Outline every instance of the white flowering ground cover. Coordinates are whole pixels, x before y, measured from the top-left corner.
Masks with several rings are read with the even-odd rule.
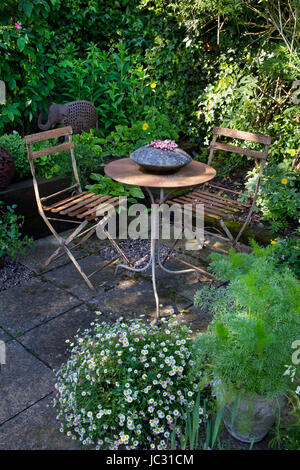
[[[190,346],[189,329],[185,326],[179,326],[173,319],[160,325],[146,325],[140,320],[135,319],[126,322],[121,319],[114,324],[98,321],[91,324],[91,328],[77,335],[71,346],[70,359],[57,371],[56,396],[54,405],[58,410],[57,419],[61,422],[60,430],[73,439],[78,439],[83,445],[92,446],[98,449],[128,449],[147,448],[160,450],[169,448],[171,436],[178,435],[185,424],[186,412],[193,409],[198,391],[201,372],[193,373],[193,360]],[[208,419],[205,410],[199,406],[199,423]]]

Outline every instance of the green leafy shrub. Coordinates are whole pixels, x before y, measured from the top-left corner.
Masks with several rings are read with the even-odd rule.
[[[135,198],[141,199],[145,197],[140,187],[129,185],[124,184],[114,181],[110,178],[106,176],[99,174],[93,173],[90,175],[90,178],[98,183],[85,186],[89,191],[96,194],[109,195],[112,197],[128,197],[128,201],[132,203],[136,203],[137,199]]]
[[[272,433],[273,437],[270,441],[270,446],[276,449],[285,450],[299,450],[300,446],[300,386],[299,391],[291,395],[288,405],[291,410],[290,414],[292,418],[289,423],[284,423],[279,416],[275,427],[273,428]]]
[[[300,106],[293,105],[284,110],[283,108],[281,113],[275,116],[273,120],[268,127],[267,134],[272,136],[272,143],[268,152],[269,158],[273,163],[279,163],[283,161],[283,159],[291,162],[295,156],[300,146],[299,117],[300,113]]]
[[[75,342],[72,346],[70,358],[57,373],[56,394],[55,404],[59,411],[57,418],[61,421],[61,431],[75,439],[79,439],[83,445],[94,445],[98,449],[108,447],[114,450],[123,445],[127,449],[145,448],[158,449],[165,449],[173,428],[178,426],[178,432],[185,422],[181,412],[183,406],[191,411],[195,403],[199,378],[195,372],[192,383],[186,377],[193,368],[193,362],[190,351],[190,341],[187,327],[181,327],[171,319],[160,326],[154,325],[146,325],[135,319],[125,323],[121,319],[115,323],[95,322],[91,324],[93,331],[87,329],[76,336]]]
[[[259,246],[255,241],[251,241],[252,248],[255,255],[261,258],[262,262],[266,260],[270,259],[278,269],[289,267],[294,274],[299,280],[300,276],[300,239],[296,237],[291,237],[289,238],[277,238],[271,241],[271,244],[264,248]]]
[[[24,140],[17,132],[12,134],[5,134],[0,137],[0,144],[8,150],[11,154],[14,160],[16,175],[16,179],[19,180],[23,179],[27,177],[31,174],[30,169],[29,163],[27,155],[26,145]]]
[[[87,99],[94,103],[99,112],[98,116],[99,132],[103,137],[118,124],[124,125],[128,123],[142,118],[145,106],[154,105],[155,101],[155,91],[151,86],[151,79],[145,71],[144,66],[134,53],[130,54],[124,43],[120,41],[107,51],[93,43],[89,44],[84,53],[80,56],[75,53],[70,59],[63,58],[58,66],[63,76],[61,94],[66,101],[77,99]]]
[[[270,222],[271,228],[275,231],[286,228],[290,220],[298,220],[299,216],[300,200],[300,194],[297,188],[298,173],[290,169],[289,163],[286,161],[276,165],[267,165],[262,178],[257,199],[257,207],[263,212],[264,218]],[[248,192],[253,193],[255,188],[258,175],[258,169],[255,169],[248,173],[248,179],[245,185]]]
[[[25,134],[31,133],[40,110],[51,102],[64,102],[77,99],[91,99],[99,106],[101,127],[105,128],[105,123],[112,128],[118,123],[118,116],[125,122],[127,112],[134,113],[134,100],[128,91],[136,89],[138,95],[143,89],[143,83],[140,72],[144,73],[141,60],[135,60],[138,54],[153,35],[149,20],[150,14],[140,18],[136,3],[125,1],[117,7],[114,0],[85,3],[78,1],[74,2],[57,0],[50,1],[37,1],[13,0],[9,3],[1,2],[0,11],[2,20],[0,30],[0,42],[1,52],[0,59],[1,79],[7,83],[7,103],[0,106],[0,130],[9,129],[11,125]],[[126,36],[131,44],[131,50],[122,52],[119,45]],[[135,35],[130,34],[134,29]]]
[[[178,140],[178,131],[175,125],[171,123],[169,118],[154,107],[151,107],[146,109],[143,121],[132,122],[131,125],[117,125],[114,131],[110,133],[106,139],[106,145],[104,145],[105,153],[117,156],[128,156],[135,150],[140,147],[148,144],[153,140],[163,140],[165,139]]]
[[[86,143],[79,143],[74,146],[74,153],[76,160],[77,168],[82,188],[88,183],[90,174],[91,172],[100,167],[103,166],[103,157],[99,153],[95,153],[93,147]],[[63,152],[61,155],[61,159],[58,163],[59,167],[60,167],[59,174],[63,176],[69,174],[72,170],[72,168],[70,152]]]
[[[22,236],[21,231],[22,225],[23,227],[24,217],[19,215],[15,214],[16,205],[8,206],[4,209],[4,203],[0,200],[0,259],[5,255],[9,255],[15,258],[18,253],[24,253],[27,247],[30,247],[32,244],[32,239],[27,236]]]
[[[286,364],[290,363],[292,352],[292,342],[300,338],[300,292],[299,283],[288,269],[278,270],[270,259],[263,261],[253,255],[237,253],[232,249],[228,257],[217,254],[211,255],[212,261],[210,267],[219,279],[229,282],[225,292],[215,289],[207,293],[204,304],[202,302],[202,290],[196,294],[195,301],[197,305],[203,306],[210,302],[214,318],[207,331],[199,336],[196,342],[196,351],[199,368],[207,361],[210,365],[215,380],[221,380],[222,386],[231,393],[237,391],[251,395],[255,394],[264,395],[270,399],[286,393],[290,386],[290,380],[284,373]]]

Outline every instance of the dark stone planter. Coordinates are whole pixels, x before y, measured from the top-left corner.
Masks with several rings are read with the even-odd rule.
[[[24,216],[24,222],[22,234],[32,236],[36,239],[50,235],[51,233],[38,212],[33,186],[32,179],[28,179],[24,181],[11,184],[5,189],[0,191],[0,200],[4,202],[7,205],[17,204],[16,213]],[[38,180],[41,197],[57,192],[70,185],[70,177],[55,177],[49,180],[42,178]],[[53,224],[58,231],[63,231],[73,227],[71,224],[60,222]]]

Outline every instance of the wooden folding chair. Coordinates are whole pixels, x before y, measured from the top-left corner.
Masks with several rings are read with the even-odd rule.
[[[217,220],[226,234],[232,245],[235,245],[250,222],[254,211],[260,182],[263,172],[272,138],[268,136],[220,127],[214,127],[213,132],[213,138],[209,148],[209,152],[208,165],[211,166],[213,157],[215,150],[221,150],[233,153],[245,155],[260,160],[260,168],[255,190],[253,196],[246,194],[211,183],[207,183],[197,188],[190,193],[168,200],[167,203],[171,204],[178,203],[179,205],[192,204],[193,208],[198,204],[203,204],[205,218]],[[222,136],[229,138],[238,139],[246,141],[257,142],[264,145],[264,151],[259,151],[235,146],[230,144],[217,141],[218,136]],[[242,225],[235,239],[226,225],[224,220],[236,220]],[[247,202],[240,202],[241,197]]]
[[[69,125],[68,127],[60,128],[26,136],[25,139],[29,161],[33,179],[34,190],[39,213],[52,233],[58,241],[59,246],[40,268],[42,270],[58,257],[66,253],[89,287],[94,291],[96,291],[90,280],[92,276],[116,259],[111,261],[101,268],[88,275],[85,274],[71,252],[68,246],[76,238],[83,237],[80,242],[71,247],[73,250],[88,240],[95,232],[98,226],[102,224],[102,228],[110,241],[119,254],[127,264],[130,264],[126,256],[104,227],[113,210],[120,204],[118,197],[111,197],[107,195],[96,194],[82,191],[78,174],[74,152],[74,144],[71,137],[72,129]],[[39,192],[38,183],[35,174],[34,160],[43,156],[61,152],[66,150],[70,151],[73,171],[75,180],[75,184],[53,194],[41,198]],[[50,221],[70,222],[77,225],[76,230],[65,239],[60,236],[54,228]],[[32,151],[31,145],[35,143],[57,138],[65,137],[68,142],[37,151]],[[69,191],[71,194],[61,200],[57,200],[60,195]],[[87,227],[91,222],[96,222],[94,225]],[[54,202],[50,203],[48,201],[54,197]]]

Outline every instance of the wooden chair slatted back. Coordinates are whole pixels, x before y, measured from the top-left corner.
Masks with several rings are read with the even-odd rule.
[[[28,157],[32,175],[35,194],[38,207],[40,214],[45,218],[43,207],[41,201],[55,196],[59,193],[52,194],[42,199],[39,192],[38,183],[35,172],[34,161],[38,158],[60,152],[70,150],[72,166],[75,179],[75,184],[66,188],[59,192],[60,193],[65,192],[72,188],[78,192],[82,192],[74,153],[74,143],[72,140],[72,129],[71,125],[66,127],[60,128],[29,135],[24,137],[27,149]],[[68,139],[68,142],[62,144],[56,145],[37,151],[32,151],[31,145],[35,143],[55,139],[60,137],[64,137]]]
[[[222,150],[234,153],[241,154],[251,157],[261,159],[263,166],[268,156],[268,152],[272,139],[271,137],[253,133],[226,128],[214,127],[213,132],[213,138],[211,143],[209,147],[210,150],[208,162],[208,165],[211,165],[212,160],[213,156],[215,150]],[[260,151],[249,149],[242,147],[238,147],[231,144],[219,142],[217,140],[218,136],[222,136],[246,141],[255,142],[265,145],[264,151]]]
[[[242,233],[248,224],[250,220],[255,207],[258,192],[261,179],[266,161],[267,161],[269,148],[273,137],[233,129],[218,127],[214,127],[213,132],[213,137],[209,147],[210,151],[209,152],[208,165],[211,165],[215,149],[216,150],[222,150],[233,153],[242,154],[256,159],[260,159],[260,167],[256,185],[254,193],[252,197],[252,203],[245,221],[237,237],[236,236],[235,242],[239,239]],[[239,147],[227,143],[217,142],[218,136],[247,141],[260,143],[260,144],[264,145],[264,150],[260,151]]]

